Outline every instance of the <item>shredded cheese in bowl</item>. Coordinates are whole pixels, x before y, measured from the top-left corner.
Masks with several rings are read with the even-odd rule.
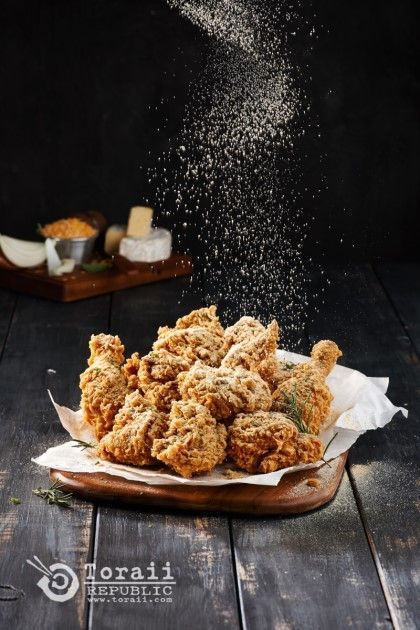
[[[87,223],[75,217],[65,219],[61,219],[44,226],[40,229],[40,233],[47,238],[67,239],[78,238],[89,238],[97,235],[97,230]]]

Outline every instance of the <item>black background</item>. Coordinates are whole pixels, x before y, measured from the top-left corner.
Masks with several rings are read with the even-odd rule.
[[[124,222],[130,206],[143,202],[146,191],[146,172],[180,128],[190,82],[198,75],[206,49],[206,36],[166,6],[165,0],[81,0],[52,1],[2,1],[0,9],[0,213],[0,232],[20,237],[32,237],[37,224],[83,210],[100,209],[111,222]],[[307,139],[303,185],[322,190],[315,199],[307,199],[307,215],[316,217],[306,248],[311,255],[354,260],[419,259],[418,222],[420,182],[417,156],[420,136],[417,120],[420,102],[415,3],[404,1],[356,0],[346,3],[335,0],[321,0],[316,3],[316,16],[312,18],[318,36],[309,55],[304,41],[297,41],[295,53],[296,64],[306,63],[311,77],[312,118],[320,123],[321,137]],[[171,220],[161,218],[157,208],[157,221],[171,227]],[[305,8],[308,17],[314,14],[314,6]]]

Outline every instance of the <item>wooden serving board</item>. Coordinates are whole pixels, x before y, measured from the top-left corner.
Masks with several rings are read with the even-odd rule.
[[[90,500],[109,501],[155,508],[176,509],[200,512],[219,512],[255,515],[297,514],[313,510],[329,502],[334,497],[342,478],[348,453],[344,454],[317,469],[311,469],[285,475],[278,486],[274,487],[240,484],[212,487],[173,485],[150,485],[132,481],[102,473],[74,473],[51,469],[50,474],[51,480],[60,482],[66,490],[77,496]],[[318,488],[307,484],[308,479],[316,479],[319,483]]]
[[[20,269],[11,265],[0,257],[0,287],[61,302],[71,302],[110,292],[167,279],[192,274],[192,261],[189,256],[174,253],[169,259],[153,263],[131,263],[119,256],[115,257],[114,264],[110,269],[102,272],[94,273],[87,272],[77,267],[73,273],[55,277],[49,276],[45,265],[34,269]]]

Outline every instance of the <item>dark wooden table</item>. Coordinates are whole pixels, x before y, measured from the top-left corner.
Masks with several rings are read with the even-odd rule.
[[[321,338],[334,338],[344,350],[343,362],[372,376],[390,376],[389,398],[409,408],[408,421],[399,417],[383,430],[365,434],[351,451],[347,470],[336,498],[327,507],[303,516],[283,518],[233,518],[125,509],[76,501],[72,510],[50,506],[32,493],[32,488],[48,484],[47,472],[30,462],[30,458],[65,438],[45,390],[51,388],[57,400],[76,408],[79,400],[78,377],[85,364],[89,334],[108,330],[121,336],[130,351],[147,351],[161,322],[171,323],[182,313],[199,304],[197,299],[180,299],[186,280],[168,281],[71,304],[59,304],[6,292],[0,293],[0,481],[1,485],[0,548],[0,628],[86,628],[104,629],[235,628],[261,629],[416,628],[416,600],[419,577],[417,548],[419,513],[418,456],[416,426],[420,410],[420,265],[400,264],[378,266],[336,266],[327,270],[331,281],[321,311],[307,326],[307,344]],[[171,602],[89,602],[84,591],[85,564],[94,562],[100,567],[147,567],[153,560],[157,568],[170,561],[175,580]],[[61,604],[50,600],[35,583],[43,576],[25,562],[35,555],[47,566],[62,560],[78,574],[81,585],[75,597]],[[12,505],[9,497],[19,497],[21,505]]]

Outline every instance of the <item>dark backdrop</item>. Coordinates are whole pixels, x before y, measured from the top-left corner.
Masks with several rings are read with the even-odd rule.
[[[190,82],[199,72],[207,38],[168,8],[163,0],[9,0],[0,5],[0,213],[0,232],[31,238],[37,224],[74,212],[98,208],[113,222],[123,222],[130,206],[143,201],[146,188],[145,173],[179,128]],[[370,259],[414,259],[419,257],[417,230],[420,192],[417,155],[420,144],[418,117],[420,93],[417,71],[417,30],[413,1],[354,0],[346,3],[335,0],[319,0],[313,20],[318,35],[311,54],[298,41],[295,60],[305,60],[312,78],[313,118],[320,121],[321,139],[308,138],[304,165],[304,185],[322,190],[316,199],[307,201],[307,213],[316,217],[307,245],[308,253],[335,258]],[[171,221],[163,218],[159,221],[171,227]],[[311,17],[314,7],[305,9]]]

